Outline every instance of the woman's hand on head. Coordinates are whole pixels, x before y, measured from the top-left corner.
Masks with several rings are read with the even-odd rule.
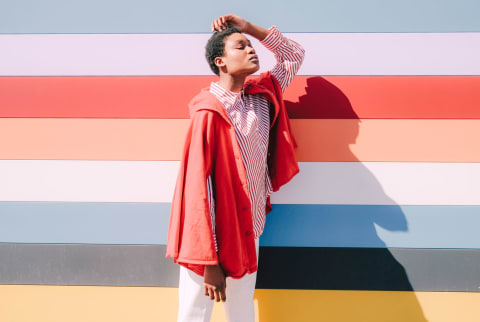
[[[241,32],[245,31],[245,30],[248,25],[248,21],[243,18],[238,16],[234,14],[225,14],[227,15],[220,16],[213,21],[211,25],[211,30],[214,31],[216,30],[219,31],[226,29],[228,27],[234,27],[238,28]]]

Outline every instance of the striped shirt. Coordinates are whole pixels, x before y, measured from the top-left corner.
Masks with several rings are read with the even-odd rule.
[[[242,160],[245,168],[252,213],[254,237],[257,238],[263,233],[265,222],[266,199],[273,191],[268,170],[267,162],[270,122],[269,112],[271,103],[261,95],[255,95],[245,94],[243,89],[239,92],[234,92],[224,88],[217,82],[210,82],[210,92],[214,94],[224,107],[235,129],[237,140],[241,150]],[[277,62],[270,72],[278,80],[283,92],[287,88],[303,62],[305,51],[301,45],[294,41],[283,36],[275,26],[271,26],[268,34],[260,43],[273,53]],[[207,188],[213,232],[216,250],[218,251],[215,230],[215,199],[213,191],[211,175],[207,179]]]

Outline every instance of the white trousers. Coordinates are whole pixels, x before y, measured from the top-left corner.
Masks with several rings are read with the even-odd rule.
[[[204,295],[203,277],[180,265],[179,290],[179,298],[178,317],[177,322],[210,322],[213,307],[215,300],[211,300],[209,296]],[[226,302],[223,301],[227,322],[254,322],[254,303],[253,299],[255,287],[257,272],[244,275],[241,279],[226,278]],[[257,259],[258,266],[259,246],[259,238],[255,239]]]

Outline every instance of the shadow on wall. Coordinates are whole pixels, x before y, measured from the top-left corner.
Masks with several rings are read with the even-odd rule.
[[[373,211],[357,216],[355,221],[340,220],[331,214],[322,217],[327,221],[322,223],[322,227],[313,227],[309,232],[313,237],[318,236],[339,236],[354,232],[359,240],[369,240],[376,248],[334,247],[262,247],[259,256],[259,268],[255,296],[258,307],[259,320],[263,322],[299,321],[366,321],[370,322],[401,321],[427,321],[404,268],[394,257],[376,232],[375,224],[391,231],[407,231],[408,227],[404,213],[398,205],[383,207],[372,207]],[[333,84],[321,77],[312,77],[307,80],[306,94],[300,97],[298,102],[285,101],[290,118],[326,118],[359,119],[348,98]],[[385,193],[380,184],[367,168],[363,167],[363,180],[369,187],[373,187],[379,198],[391,200]],[[345,145],[337,148],[353,156],[352,160],[359,161],[350,150],[348,144],[355,142],[358,135],[360,119],[351,129],[345,129],[350,137],[343,141]],[[293,222],[286,234],[302,234]],[[352,211],[358,209],[358,205],[352,205]],[[302,208],[296,205],[296,211]]]

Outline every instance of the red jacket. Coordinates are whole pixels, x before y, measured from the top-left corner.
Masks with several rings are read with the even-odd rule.
[[[173,257],[175,263],[185,266],[202,277],[204,273],[204,265],[221,264],[227,276],[238,278],[257,270],[257,264],[252,215],[245,170],[234,128],[223,106],[214,94],[210,93],[208,87],[203,89],[189,102],[190,116],[191,120],[187,132],[179,171],[176,183],[171,209],[166,253],[166,257]],[[274,111],[272,109],[267,160],[273,191],[276,191],[298,173],[299,169],[294,150],[297,146],[291,131],[289,120],[283,100],[280,85],[274,76],[268,70],[255,78],[248,79],[244,85],[245,94],[260,94],[273,103]],[[219,252],[218,256],[215,247],[207,192],[206,179],[211,173],[214,192],[216,219],[216,235]],[[266,213],[270,212],[272,208],[269,196],[266,206]]]

